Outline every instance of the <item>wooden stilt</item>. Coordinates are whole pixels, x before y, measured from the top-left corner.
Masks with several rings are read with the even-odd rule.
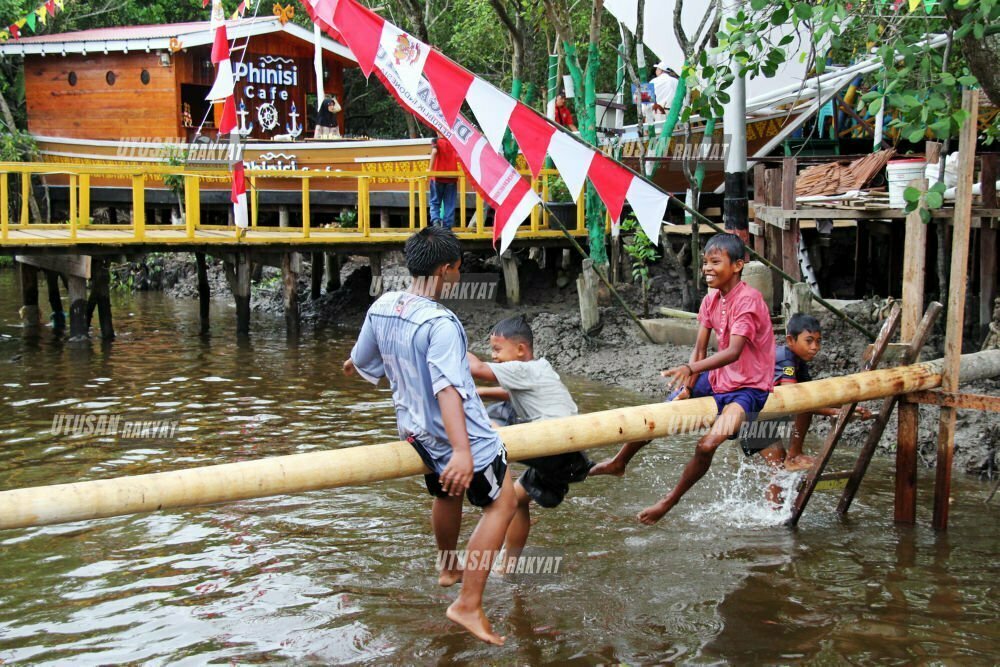
[[[207,266],[205,253],[196,251],[195,256],[196,260],[198,285],[200,334],[205,335],[209,333],[210,327],[210,303],[211,291],[207,274]]]
[[[285,228],[289,226],[289,220],[290,216],[289,207],[284,205],[278,207],[279,219],[279,228]]]
[[[971,216],[973,178],[977,129],[978,91],[964,90],[962,108],[968,114],[960,134],[959,144],[958,177],[954,214],[944,364],[941,389],[947,392],[957,392],[963,333]],[[950,488],[956,418],[956,408],[944,406],[940,410],[940,418],[936,467],[933,527],[938,530],[947,530],[950,497]]]
[[[40,311],[38,304],[38,268],[22,262],[18,263],[21,289],[22,305],[20,311],[22,326],[22,336],[26,338],[34,338],[39,335],[41,322]]]
[[[841,497],[837,510],[840,515],[846,514],[858,490],[886,426],[899,400],[899,396],[891,396],[883,399],[877,418],[867,436],[851,475]],[[914,335],[910,337],[909,348],[904,352],[903,364],[908,365],[913,363],[919,358],[920,352],[930,335],[938,317],[943,309],[942,305],[933,301],[928,308]],[[912,472],[912,476],[908,474],[901,476],[897,467],[896,490],[898,498],[909,493],[915,498],[916,478],[915,449],[907,454],[914,457],[912,468],[907,468],[907,473]],[[897,466],[899,461],[897,448]]]
[[[382,277],[382,252],[373,252],[368,254],[371,272],[373,279]]]
[[[519,305],[521,300],[521,296],[518,276],[517,263],[509,249],[501,256],[501,263],[505,286],[507,301],[508,305]]]
[[[833,427],[828,434],[814,465],[807,474],[793,507],[791,516],[785,523],[790,526],[796,525],[809,501],[832,454],[837,445],[858,402],[854,401],[846,404],[841,407]],[[901,316],[899,306],[894,306],[890,315],[883,325],[867,359],[864,364],[863,371],[869,371],[878,366],[883,354],[898,327]]]
[[[88,332],[86,316],[87,299],[86,288],[86,279],[79,276],[67,275],[70,306],[70,340],[85,340],[88,336]]]
[[[800,232],[798,218],[791,218],[786,221],[788,228],[781,231],[781,268],[797,281],[801,279],[801,275],[798,257],[799,236]],[[785,157],[782,163],[781,198],[781,205],[783,210],[794,210],[796,206],[795,185],[797,170],[797,160],[793,157]],[[783,306],[791,300],[791,294],[794,289],[794,283],[782,280],[783,291],[781,301]]]
[[[583,269],[581,274],[577,279],[577,288],[579,300],[581,317],[581,328],[585,334],[590,334],[600,328],[601,320],[597,297],[597,284],[599,280],[595,274],[593,266],[593,261],[588,258],[583,261]]]
[[[49,305],[52,312],[52,318],[53,332],[58,334],[63,332],[66,327],[66,316],[64,312],[59,289],[59,282],[60,278],[59,273],[53,270],[45,270]]]
[[[919,208],[907,216],[905,226],[902,293],[901,341],[911,343],[918,334],[920,313],[923,309],[926,264],[927,226],[923,223]],[[898,410],[894,517],[895,523],[914,524],[916,519],[919,406],[904,402],[899,404]],[[916,179],[909,185],[925,191],[929,185],[927,179]],[[936,152],[929,144],[928,159],[937,162],[937,156],[930,153],[939,152],[940,144]],[[919,349],[917,349],[913,361],[919,360]]]
[[[105,340],[113,340],[115,336],[110,301],[110,275],[108,258],[103,257],[96,257],[92,259],[90,299],[88,301],[86,321],[88,332],[91,324],[93,311],[91,305],[96,307],[100,321],[101,337]]]
[[[326,292],[332,292],[341,288],[341,264],[339,255],[335,253],[326,253],[326,260],[325,260],[327,279],[326,286]]]
[[[980,228],[979,277],[980,286],[979,295],[979,335],[981,339],[987,335],[995,300],[998,292],[998,271],[997,254],[1000,250],[997,243],[998,237],[996,220],[983,219]],[[999,208],[996,187],[998,173],[997,154],[982,155],[981,190],[984,208]]]
[[[248,337],[250,333],[250,261],[249,252],[238,252],[229,260],[224,261],[224,268],[229,285],[234,297],[236,307],[237,323],[236,333],[238,337]]]
[[[325,254],[317,251],[311,254],[311,289],[310,296],[311,300],[316,300],[320,298],[322,294],[322,286],[324,274],[324,268],[325,264],[324,260]]]
[[[386,208],[382,208],[379,212],[379,218],[380,228],[385,229],[390,228],[391,224],[390,211]]]
[[[762,163],[758,163],[754,168],[753,175],[754,197],[754,203],[762,205],[766,204],[766,191],[765,180],[766,166]],[[759,220],[754,219],[757,226],[757,232],[753,236],[753,243],[754,249],[760,256],[766,256],[765,235],[764,235],[766,224]]]
[[[300,332],[300,324],[298,298],[298,276],[301,269],[300,253],[283,253],[282,258],[283,294],[284,313],[286,326],[286,332],[289,337],[297,337]]]

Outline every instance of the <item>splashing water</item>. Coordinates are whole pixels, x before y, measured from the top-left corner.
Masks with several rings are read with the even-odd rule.
[[[803,471],[791,472],[771,467],[758,457],[746,458],[741,456],[738,467],[733,474],[727,466],[720,466],[718,475],[734,475],[731,481],[720,485],[715,499],[692,510],[689,514],[690,521],[703,524],[712,524],[738,528],[782,525],[790,518],[797,485],[804,475]],[[777,504],[768,497],[777,497]]]

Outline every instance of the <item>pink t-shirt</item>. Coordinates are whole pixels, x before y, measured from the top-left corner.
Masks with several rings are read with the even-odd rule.
[[[729,348],[731,335],[738,335],[747,339],[740,357],[729,365],[709,371],[709,381],[714,393],[724,393],[745,388],[755,388],[771,392],[773,388],[773,371],[775,364],[775,344],[769,309],[759,291],[741,281],[724,297],[719,289],[711,289],[702,301],[697,320],[704,326],[715,331],[720,351]]]

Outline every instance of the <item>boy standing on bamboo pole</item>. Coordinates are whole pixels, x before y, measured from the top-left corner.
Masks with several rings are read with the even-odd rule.
[[[407,292],[387,292],[370,307],[358,339],[343,369],[346,375],[358,374],[375,385],[386,376],[391,386],[400,437],[411,444],[432,472],[424,476],[428,492],[434,497],[432,522],[439,553],[439,584],[446,587],[462,581],[461,593],[447,611],[447,617],[487,643],[503,644],[504,638],[494,633],[482,607],[482,596],[489,572],[515,510],[515,496],[507,466],[505,449],[476,390],[467,359],[467,337],[458,317],[437,301],[445,284],[457,282],[462,258],[460,242],[450,230],[429,226],[409,237],[403,252],[414,283]],[[455,554],[462,518],[463,493],[475,505],[485,510],[467,546],[464,570]]]
[[[490,406],[488,411],[494,422],[501,426],[577,415],[578,409],[566,386],[547,360],[534,358],[533,333],[525,317],[521,315],[502,320],[495,325],[489,335],[492,363],[484,362],[470,352],[468,357],[472,375],[476,380],[493,383],[500,386],[478,388],[481,398],[501,401]],[[543,508],[553,508],[561,504],[569,490],[569,484],[583,481],[594,463],[581,451],[522,460],[529,467],[514,483],[517,508],[506,534],[504,545],[505,556],[497,569],[502,572],[515,572],[529,535],[531,523],[529,506],[532,500]]]
[[[737,235],[723,233],[711,237],[704,248],[702,269],[709,291],[702,301],[698,314],[699,328],[696,344],[688,363],[662,371],[662,375],[670,379],[667,390],[677,389],[667,400],[679,400],[711,396],[715,399],[719,415],[709,432],[699,439],[694,454],[674,489],[658,502],[639,513],[639,521],[650,526],[660,520],[709,469],[716,449],[728,439],[735,439],[743,424],[755,420],[773,388],[772,371],[775,364],[774,336],[768,308],[761,294],[741,280],[746,253],[745,245]],[[648,441],[625,443],[615,457],[599,464],[591,470],[591,475],[606,474],[621,476],[632,458]],[[707,348],[713,330],[718,340],[718,352],[708,357]]]

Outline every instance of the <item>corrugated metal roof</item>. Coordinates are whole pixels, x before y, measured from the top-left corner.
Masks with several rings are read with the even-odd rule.
[[[0,45],[0,55],[56,55],[141,51],[165,51],[170,49],[170,39],[177,39],[182,49],[212,44],[214,35],[209,21],[168,24],[113,27],[63,33],[40,35],[12,40]],[[282,32],[312,44],[314,39],[311,31],[291,22],[282,25],[276,16],[266,17],[251,17],[227,22],[227,34],[231,40],[248,38],[259,35]],[[349,61],[356,62],[352,52],[343,44],[324,34],[321,39],[323,49]]]
[[[210,29],[210,21],[184,23],[126,26],[93,29],[80,31],[31,36],[9,41],[10,45],[21,44],[25,45],[60,42],[76,42],[118,40],[169,38]],[[227,23],[227,28],[238,23],[234,21]]]

